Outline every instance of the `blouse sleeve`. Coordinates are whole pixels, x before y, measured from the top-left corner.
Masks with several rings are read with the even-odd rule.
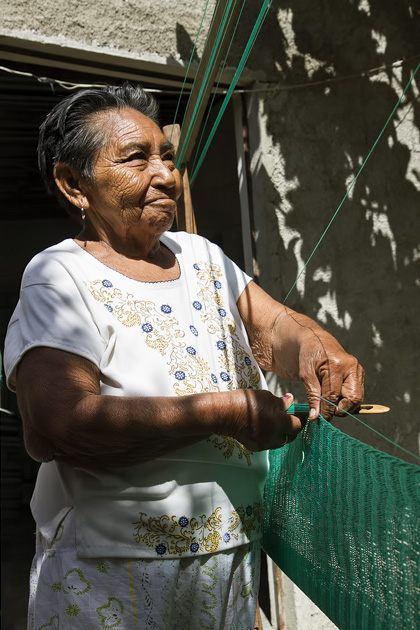
[[[228,257],[218,245],[207,241],[207,245],[209,252],[209,256],[210,260],[219,262],[220,261],[224,271],[229,287],[231,293],[235,302],[236,303],[244,290],[252,278],[245,273],[235,262]]]
[[[28,265],[23,277],[19,301],[10,321],[5,339],[4,363],[6,378],[8,387],[14,391],[16,387],[16,369],[25,352],[35,347],[49,347],[67,351],[88,359],[99,367],[106,343],[101,334],[84,299],[82,283],[78,284],[68,271],[59,264],[48,262],[48,270],[42,263],[42,255],[38,256]]]

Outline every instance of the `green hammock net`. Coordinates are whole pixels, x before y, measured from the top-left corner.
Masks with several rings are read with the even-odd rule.
[[[342,630],[412,630],[420,628],[420,467],[406,463],[351,438],[321,419],[314,423],[308,423],[297,439],[289,445],[270,453],[270,472],[267,484],[263,549],[303,592]]]

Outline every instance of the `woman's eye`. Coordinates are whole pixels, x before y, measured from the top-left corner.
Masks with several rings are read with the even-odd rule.
[[[163,160],[172,161],[174,161],[175,157],[174,153],[173,152],[169,152],[163,156]]]
[[[145,154],[142,152],[136,152],[128,157],[126,160],[127,161],[140,160],[145,160],[146,158]]]

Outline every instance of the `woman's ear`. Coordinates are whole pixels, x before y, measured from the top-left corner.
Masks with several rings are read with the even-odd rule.
[[[68,200],[72,204],[79,208],[87,207],[87,199],[84,191],[86,186],[79,172],[71,166],[63,162],[59,162],[54,165],[53,174],[57,186],[62,193]]]

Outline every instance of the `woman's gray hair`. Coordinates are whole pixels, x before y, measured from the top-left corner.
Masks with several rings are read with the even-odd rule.
[[[81,90],[61,100],[46,117],[40,128],[38,146],[38,165],[48,193],[55,196],[62,207],[74,218],[80,219],[80,210],[68,201],[58,188],[55,182],[53,170],[56,163],[63,162],[73,167],[88,181],[94,174],[94,161],[99,150],[106,144],[107,138],[102,126],[94,123],[94,117],[98,112],[131,108],[140,112],[158,124],[158,104],[155,98],[138,85],[134,86],[127,82],[120,86],[107,86],[103,88],[92,88]]]

